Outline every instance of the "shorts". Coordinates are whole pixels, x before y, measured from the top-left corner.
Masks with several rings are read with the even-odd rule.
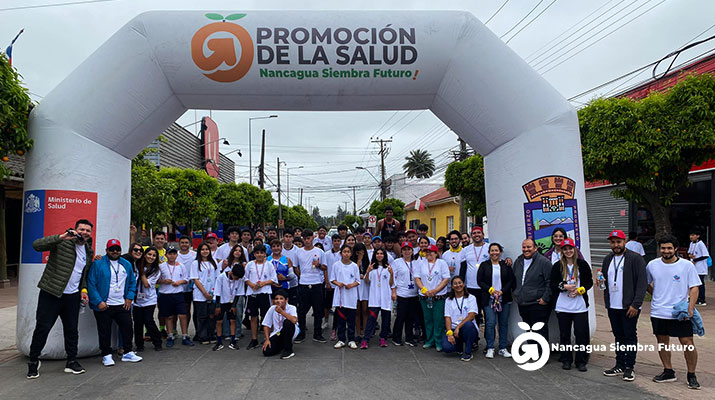
[[[651,321],[654,335],[676,337],[680,338],[693,336],[693,329],[691,320],[664,319],[653,317],[651,317]]]
[[[259,294],[251,295],[247,296],[247,303],[245,312],[248,317],[258,317],[259,315],[263,318],[271,305],[270,295],[266,293],[261,293]]]
[[[236,320],[236,316],[234,312],[231,310],[233,307],[233,303],[222,303],[220,306],[220,313],[217,319],[218,320],[223,320],[224,315],[226,315],[229,321],[230,320]]]
[[[328,309],[328,310],[332,308],[333,300],[335,292],[335,289],[324,289],[324,293],[323,304],[324,309]]]
[[[159,311],[159,317],[169,317],[175,315],[186,315],[186,305],[184,297],[184,293],[173,293],[171,294],[164,294],[158,299]]]
[[[184,297],[184,301],[188,308],[192,304],[193,300],[193,291],[188,291],[190,292],[185,292],[183,293]]]

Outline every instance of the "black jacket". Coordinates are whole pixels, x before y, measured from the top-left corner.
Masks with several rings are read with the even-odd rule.
[[[647,283],[646,265],[644,259],[639,254],[627,249],[624,254],[623,277],[622,293],[623,295],[623,303],[622,305],[624,310],[631,306],[637,309],[642,306],[648,284]],[[610,284],[608,280],[608,270],[615,255],[616,254],[612,252],[603,259],[602,270],[603,275],[606,280],[606,288],[604,291],[604,300],[606,308],[610,308],[610,296],[609,292]]]
[[[524,256],[520,255],[513,264],[513,271],[516,281],[515,289],[513,295],[519,305],[527,305],[538,304],[538,299],[542,299],[545,303],[550,303],[552,294],[550,284],[552,263],[542,255],[537,252],[532,257],[532,263],[527,271],[523,285],[522,282],[522,277],[524,269]]]
[[[492,282],[493,266],[491,260],[486,260],[480,264],[477,274],[477,281],[481,290],[481,304],[488,307],[490,298],[489,289],[493,286]],[[502,303],[505,304],[513,301],[512,292],[516,284],[516,279],[512,268],[506,265],[504,260],[499,261],[501,282],[502,298]]]
[[[578,258],[577,261],[580,285],[585,288],[586,292],[582,296],[585,302],[587,308],[589,305],[588,292],[593,286],[593,278],[591,268],[589,264],[585,260]],[[560,261],[553,264],[551,274],[551,287],[553,295],[553,304],[555,308],[557,298],[561,292],[565,292],[567,290],[561,290],[559,286],[562,282],[566,284],[563,278]]]

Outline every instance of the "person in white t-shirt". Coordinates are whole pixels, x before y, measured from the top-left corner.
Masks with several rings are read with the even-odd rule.
[[[628,234],[629,239],[625,246],[626,248],[639,254],[642,256],[645,256],[645,251],[643,246],[639,240],[638,242],[638,237],[636,231],[632,231]]]
[[[252,338],[247,347],[248,350],[259,347],[257,338],[258,330],[258,320],[259,316],[264,318],[270,306],[270,297],[272,293],[272,285],[278,282],[276,271],[272,264],[266,261],[266,252],[264,246],[254,246],[254,254],[255,260],[251,261],[246,265],[245,282],[247,287],[246,292],[247,299],[246,312],[250,317],[251,323],[251,332]]]
[[[441,338],[441,345],[445,353],[461,352],[461,361],[469,362],[473,358],[472,353],[472,346],[479,333],[475,318],[478,311],[476,297],[468,293],[465,289],[464,283],[461,277],[458,275],[451,278],[451,289],[444,305],[444,316],[446,333]]]
[[[448,265],[451,277],[459,274],[464,257],[463,249],[461,246],[461,236],[458,230],[454,230],[449,233],[447,237],[449,244],[449,249],[442,254],[442,258]]]
[[[293,347],[293,341],[300,332],[298,321],[296,307],[287,303],[287,292],[283,289],[279,289],[274,295],[273,301],[274,305],[270,307],[264,318],[262,323],[266,339],[263,344],[263,353],[265,357],[273,356],[280,353],[280,359],[288,359],[294,356]]]
[[[436,246],[436,239],[428,235],[429,227],[425,224],[420,224],[417,229],[417,232],[420,237],[425,237],[429,240],[429,244],[435,244]]]
[[[417,267],[414,274],[415,282],[419,292],[421,305],[424,317],[425,323],[426,340],[423,346],[424,349],[435,347],[437,351],[442,351],[442,346],[441,339],[444,334],[444,305],[448,289],[447,288],[450,278],[449,268],[447,264],[444,260],[438,258],[439,251],[436,245],[430,245],[427,250],[427,259],[419,261],[416,265]]]
[[[182,236],[179,240],[179,249],[177,253],[177,261],[184,267],[187,274],[187,278],[191,266],[196,258],[196,253],[192,248],[192,242],[190,236]],[[191,310],[193,299],[193,282],[189,279],[187,279],[187,283],[182,287],[187,321],[191,321]],[[159,304],[159,308],[161,308],[161,304]]]
[[[710,256],[707,247],[700,239],[700,230],[694,228],[689,235],[690,241],[688,252],[688,256],[695,266],[696,271],[702,283],[700,287],[696,306],[706,306],[705,285],[708,276],[708,268],[707,261]]]
[[[389,331],[391,316],[392,303],[396,298],[394,282],[394,272],[387,259],[386,250],[379,248],[374,250],[373,258],[366,272],[364,280],[369,289],[368,310],[369,313],[364,335],[361,342],[360,349],[367,349],[371,338],[374,333],[376,328],[378,315],[381,315],[380,347],[387,347],[387,338]]]
[[[413,253],[412,244],[406,241],[402,245],[402,257],[395,260],[393,266],[397,307],[392,336],[392,343],[397,346],[402,346],[402,333],[404,327],[405,335],[405,343],[412,347],[416,346],[416,342],[413,328],[415,320],[419,319],[419,303],[417,290],[414,280],[414,271],[417,261],[412,260]]]
[[[326,236],[328,231],[326,227],[321,225],[317,231],[317,236],[314,237],[313,242],[314,245],[318,243],[322,244],[324,250],[327,254],[332,248],[332,243],[331,238]]]
[[[359,340],[363,336],[368,317],[368,308],[369,286],[364,281],[365,275],[370,264],[370,260],[367,256],[367,251],[365,246],[361,243],[356,244],[353,248],[350,244],[346,242],[345,244],[352,248],[353,252],[351,259],[358,267],[360,274],[360,284],[358,288],[358,303],[356,315],[356,334]]]
[[[590,265],[585,260],[579,259],[574,240],[566,237],[561,243],[561,255],[560,260],[554,263],[552,268],[550,283],[555,299],[555,310],[559,324],[560,336],[560,345],[565,346],[571,346],[572,328],[576,346],[587,346],[590,342],[590,334],[588,312],[589,300],[587,291],[593,287],[593,279]],[[577,351],[563,350],[559,353],[563,369],[567,370],[571,369],[571,364],[574,360],[574,352],[576,366],[579,371],[586,372],[589,355],[586,351]]]
[[[470,245],[471,243],[471,239],[469,234],[465,232],[463,232],[461,233],[461,237],[462,247],[464,248]]]
[[[341,240],[338,234],[334,234],[331,239],[332,243],[330,249],[325,251],[325,261],[328,269],[327,271],[329,279],[332,275],[332,269],[336,262],[341,261]],[[330,289],[326,289],[324,301],[324,320],[323,327],[327,328],[331,309],[333,307],[334,299],[334,287]],[[337,341],[337,326],[338,320],[334,315],[331,331],[330,341]]]
[[[243,284],[243,280],[245,273],[245,268],[240,264],[235,264],[230,268],[226,268],[217,276],[215,287],[215,293],[217,306],[215,311],[217,336],[217,341],[212,350],[217,351],[224,348],[222,341],[222,326],[224,316],[227,316],[230,327],[230,339],[229,348],[233,350],[240,349],[236,342],[237,292],[236,286]],[[237,248],[241,247],[237,245],[233,246]]]
[[[156,352],[162,350],[162,339],[154,318],[154,313],[157,302],[156,284],[160,278],[159,258],[157,249],[151,245],[144,252],[143,257],[136,262],[136,268],[138,273],[137,288],[134,304],[132,310],[135,343],[137,352],[144,352],[144,343],[143,334],[145,326]]]
[[[194,325],[196,329],[194,340],[206,344],[210,344],[212,340],[215,340],[215,327],[214,314],[215,310],[214,295],[214,290],[215,280],[219,272],[216,263],[211,254],[210,246],[204,242],[197,247],[197,259],[193,261],[189,273],[189,277],[193,282]]]
[[[658,343],[659,355],[664,368],[662,373],[652,379],[656,382],[671,382],[677,379],[671,363],[670,337],[677,337],[680,344],[685,347],[684,354],[687,367],[687,384],[690,389],[701,389],[695,374],[697,362],[697,353],[693,339],[693,325],[691,320],[693,316],[698,294],[698,288],[701,282],[694,265],[689,261],[680,258],[675,254],[679,243],[674,236],[668,234],[661,236],[658,240],[659,250],[662,257],[652,260],[646,267],[648,282],[648,292],[652,294],[651,309],[651,320],[653,331]],[[687,309],[687,316],[683,319],[679,319],[674,316],[676,307],[682,307]]]
[[[215,259],[219,265],[221,264],[218,260],[225,261],[230,254],[232,248],[240,242],[240,229],[235,226],[230,226],[224,233],[224,238],[228,237],[228,241],[226,241],[222,244],[218,248],[215,254]]]
[[[189,346],[195,346],[188,335],[188,323],[189,319],[183,292],[189,280],[189,267],[193,261],[184,264],[178,261],[178,253],[177,249],[170,246],[166,253],[167,262],[160,264],[159,267],[161,276],[158,281],[159,285],[159,316],[165,316],[168,328],[167,347],[173,347],[174,343],[174,331],[176,326],[177,318],[181,327],[182,337],[182,345]],[[188,238],[183,241],[188,243]]]
[[[335,289],[335,294],[333,298],[333,305],[335,308],[335,313],[334,320],[337,324],[337,342],[333,347],[337,349],[347,346],[353,349],[357,348],[355,331],[356,317],[356,312],[358,300],[358,293],[360,282],[360,273],[357,265],[351,260],[352,250],[348,245],[343,245],[340,249],[340,259],[334,262],[331,271],[330,280]]]
[[[307,330],[305,322],[308,311],[312,308],[314,321],[313,332],[313,340],[320,343],[328,343],[322,334],[323,303],[324,291],[324,283],[326,279],[327,267],[325,264],[325,252],[313,245],[313,232],[307,229],[302,232],[304,247],[296,252],[297,263],[294,266],[294,271],[299,277],[299,324],[302,328],[302,330],[296,339],[297,344],[301,342],[305,339],[305,333]]]

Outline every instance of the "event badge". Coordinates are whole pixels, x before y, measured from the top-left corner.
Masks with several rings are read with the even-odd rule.
[[[619,290],[617,282],[613,282],[613,284],[610,291],[613,292],[618,292]]]

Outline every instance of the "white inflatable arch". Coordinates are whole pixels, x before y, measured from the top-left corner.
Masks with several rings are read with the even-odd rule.
[[[42,100],[30,117],[30,135],[36,144],[28,155],[25,177],[25,206],[17,326],[17,348],[28,355],[34,325],[39,279],[45,266],[31,247],[33,238],[64,231],[65,225],[47,232],[59,200],[49,198],[49,193],[70,193],[64,204],[72,204],[70,190],[96,197],[95,241],[98,254],[104,254],[104,245],[109,238],[119,238],[127,249],[130,223],[130,160],[188,109],[341,111],[402,110],[428,109],[485,157],[487,204],[490,238],[505,245],[509,257],[518,257],[525,234],[541,236],[550,225],[563,223],[576,238],[584,255],[590,255],[580,141],[576,112],[558,92],[469,12],[402,11],[244,12],[157,11],[141,14],[125,25]],[[88,311],[80,315],[80,357],[98,353],[94,316]],[[56,324],[41,356],[51,358],[65,357],[60,322]],[[595,330],[595,317],[591,306],[591,329]],[[52,210],[43,208],[53,201]],[[512,318],[519,319],[515,307]],[[36,217],[44,211],[45,219]]]

